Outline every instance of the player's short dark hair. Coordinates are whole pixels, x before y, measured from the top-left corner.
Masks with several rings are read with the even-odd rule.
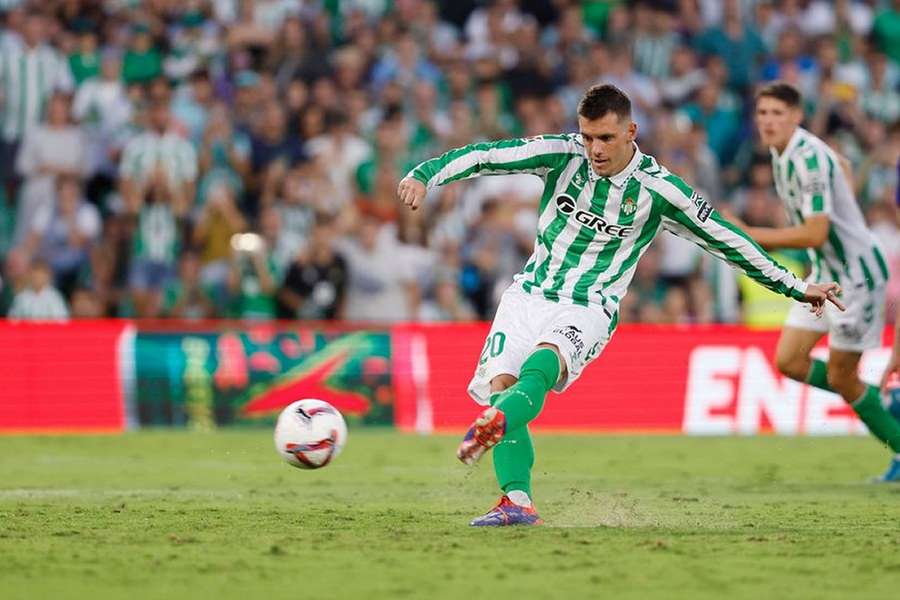
[[[764,97],[769,97],[777,99],[794,108],[802,106],[802,96],[798,89],[792,85],[783,81],[776,81],[765,85],[757,91],[756,96],[757,101]]]
[[[620,118],[631,118],[631,102],[627,95],[619,88],[610,84],[603,84],[590,87],[585,93],[578,105],[578,114],[590,120],[602,118],[608,113],[612,112]]]

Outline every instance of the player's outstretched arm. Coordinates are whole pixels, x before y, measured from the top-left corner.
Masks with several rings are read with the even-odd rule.
[[[565,165],[572,156],[581,155],[583,149],[572,135],[546,135],[535,137],[476,143],[452,150],[418,165],[408,173],[398,188],[398,197],[413,210],[420,205],[424,197],[424,191],[435,186],[482,175],[497,175],[518,173],[533,174],[543,178],[550,170]]]
[[[825,303],[830,301],[842,309],[840,302],[836,297],[839,292],[837,284],[816,285],[805,282],[778,263],[740,228],[721,217],[704,199],[677,176],[668,175],[648,182],[652,190],[664,201],[663,226],[670,231],[694,242],[715,256],[725,260],[743,271],[758,283],[775,292],[811,304],[811,310],[817,314],[822,314]]]

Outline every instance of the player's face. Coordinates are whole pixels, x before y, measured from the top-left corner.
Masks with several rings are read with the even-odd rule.
[[[755,116],[756,125],[762,142],[768,146],[774,147],[780,151],[785,148],[794,131],[802,121],[802,110],[798,107],[792,107],[781,100],[772,97],[764,96],[757,100]]]
[[[624,169],[633,156],[632,149],[637,131],[637,126],[629,117],[622,118],[610,111],[601,118],[590,120],[578,114],[579,127],[583,142],[593,170],[597,175],[606,176],[612,176]]]

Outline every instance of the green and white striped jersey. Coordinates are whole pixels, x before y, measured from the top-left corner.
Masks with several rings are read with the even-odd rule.
[[[119,172],[121,177],[141,182],[145,181],[160,163],[173,184],[192,183],[198,176],[197,154],[191,142],[171,131],[161,135],[149,129],[129,140],[124,147]]]
[[[808,285],[772,260],[770,256],[741,231],[720,217],[709,204],[682,180],[635,147],[634,157],[624,170],[612,177],[597,176],[590,166],[579,134],[563,134],[474,144],[453,150],[420,164],[408,174],[431,187],[475,176],[526,173],[538,175],[545,181],[533,254],[514,280],[526,291],[551,301],[600,307],[613,316],[632,278],[638,260],[662,227],[694,242],[712,254],[737,266],[762,285],[786,296],[801,300]]]
[[[2,135],[4,140],[13,141],[22,139],[25,133],[40,121],[46,101],[55,90],[68,91],[73,90],[73,81],[68,63],[59,52],[47,45],[29,48],[19,41],[5,40],[0,48],[0,91],[2,91]]]
[[[829,216],[830,226],[827,241],[820,247],[807,249],[812,266],[811,281],[839,281],[844,287],[865,285],[871,290],[886,283],[889,277],[887,266],[877,240],[867,227],[849,182],[835,152],[824,142],[806,130],[798,127],[781,155],[771,148],[774,178],[777,192],[785,203],[789,219],[797,226],[810,216],[820,214]]]

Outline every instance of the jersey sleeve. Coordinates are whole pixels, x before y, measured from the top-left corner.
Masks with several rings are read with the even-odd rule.
[[[821,214],[829,215],[832,211],[832,189],[829,183],[829,170],[836,167],[824,152],[811,148],[808,152],[802,153],[791,161],[796,172],[800,184],[801,202],[801,214],[805,217]]]
[[[499,175],[516,173],[533,174],[543,177],[551,170],[579,152],[580,148],[570,136],[538,136],[535,137],[476,143],[452,150],[422,163],[411,170],[407,175],[425,183],[428,188],[481,175]]]
[[[803,300],[808,284],[779,264],[744,232],[731,223],[720,217],[706,200],[676,176],[670,174],[664,178],[658,179],[654,186],[655,190],[664,200],[662,222],[665,229],[698,245],[711,254],[728,262],[741,270],[758,283],[775,292],[799,300]]]

